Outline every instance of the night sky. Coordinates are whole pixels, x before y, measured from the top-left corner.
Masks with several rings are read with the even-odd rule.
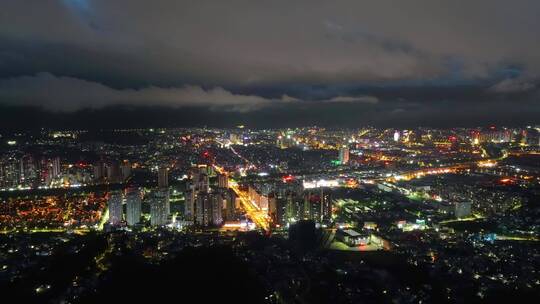
[[[496,0],[320,1],[314,0],[282,1],[74,0],[0,0],[0,127],[5,129],[45,127],[66,128],[172,126],[210,126],[225,127],[243,124],[253,127],[275,127],[309,125],[357,127],[367,125],[404,127],[427,126],[477,126],[491,124],[520,125],[540,123],[540,0]]]

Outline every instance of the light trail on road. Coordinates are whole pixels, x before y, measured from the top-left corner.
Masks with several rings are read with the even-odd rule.
[[[267,214],[252,203],[248,195],[245,191],[241,191],[238,186],[233,181],[229,181],[229,187],[235,192],[239,199],[242,207],[246,213],[246,214],[254,223],[265,231],[269,231],[270,227],[270,220]]]
[[[266,213],[257,206],[250,200],[249,196],[246,192],[241,190],[236,182],[230,179],[229,180],[229,188],[233,190],[238,197],[242,208],[246,214],[257,226],[266,231],[270,231],[270,219],[267,213]],[[222,174],[226,174],[225,170],[221,167],[214,164],[214,168],[218,173]]]
[[[388,182],[394,182],[400,180],[410,180],[415,178],[419,178],[430,175],[446,174],[451,173],[455,173],[460,170],[472,169],[476,167],[497,167],[498,165],[497,161],[505,159],[509,154],[504,153],[501,157],[492,159],[484,159],[476,161],[460,163],[444,167],[435,167],[427,168],[405,172],[389,177],[385,179]]]

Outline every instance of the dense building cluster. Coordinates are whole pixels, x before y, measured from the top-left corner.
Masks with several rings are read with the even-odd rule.
[[[227,256],[240,268],[253,275],[254,298],[270,303],[307,302],[327,302],[335,298],[339,302],[448,302],[489,301],[501,294],[527,294],[539,289],[540,253],[540,148],[537,127],[512,128],[438,129],[420,128],[409,130],[367,128],[357,129],[328,129],[313,127],[278,130],[252,130],[240,126],[232,129],[148,129],[100,131],[96,134],[84,131],[42,132],[4,135],[0,157],[0,228],[7,243],[1,256],[0,284],[32,292],[36,298],[74,301],[98,297],[109,292],[104,281],[117,277],[125,258],[144,271],[153,266],[157,271],[190,269],[179,261],[193,251]],[[84,266],[54,280],[28,279],[36,267],[51,267],[58,256],[69,256]],[[28,239],[31,234],[39,235],[39,242]],[[95,249],[85,247],[85,242],[95,242]]]

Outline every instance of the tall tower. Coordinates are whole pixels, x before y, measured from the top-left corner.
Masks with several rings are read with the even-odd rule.
[[[196,176],[198,178],[195,182],[195,186],[196,190],[203,192],[209,192],[209,177],[207,173],[206,172],[202,172]]]
[[[153,196],[152,200],[150,204],[151,222],[151,226],[162,226],[166,224],[169,213],[169,200],[168,191],[156,191]]]
[[[126,198],[127,203],[126,214],[126,218],[128,226],[132,226],[139,223],[141,215],[141,200],[140,193],[139,189],[133,188],[129,189]]]
[[[196,196],[197,198],[196,191],[190,189],[189,190],[185,192],[185,216],[186,220],[190,221],[194,221],[196,216],[195,212]]]
[[[52,162],[52,174],[54,178],[60,176],[61,170],[60,159],[59,157],[55,157]]]
[[[211,220],[211,213],[212,203],[210,195],[207,193],[202,193],[197,196],[195,207],[196,213],[196,223],[199,225],[203,226],[207,226],[210,224]]]
[[[26,176],[25,173],[24,157],[22,157],[19,162],[19,184],[24,184]]]
[[[276,209],[275,216],[276,223],[282,226],[286,224],[286,216],[287,202],[286,198],[281,197],[277,197],[275,201],[276,205]]]
[[[347,147],[342,147],[339,151],[339,163],[343,165],[348,163],[349,161],[349,148]]]
[[[212,195],[212,204],[211,208],[212,208],[211,214],[212,214],[211,220],[211,224],[216,226],[222,224],[223,220],[222,215],[223,204],[224,200],[222,195],[219,193],[215,193],[213,194]]]
[[[168,188],[169,184],[168,179],[168,168],[166,167],[159,167],[158,172],[158,187],[161,188]]]
[[[111,193],[108,201],[109,217],[109,223],[112,225],[119,225],[121,222],[123,218],[122,195],[120,192],[116,191]]]
[[[200,193],[197,197],[195,206],[196,212],[196,222],[198,225],[205,226],[218,225],[222,224],[223,220],[222,215],[223,203],[224,199],[221,193]]]
[[[219,174],[218,177],[218,187],[221,188],[227,188],[229,187],[228,182],[228,178],[227,174]]]
[[[321,209],[322,221],[325,222],[331,222],[332,218],[332,213],[333,203],[332,198],[330,192],[324,192],[324,188],[321,188],[320,196],[321,204]]]
[[[236,217],[236,195],[235,193],[232,189],[228,189],[230,190],[224,192],[224,194],[226,201],[226,206],[225,208],[226,212],[225,217],[227,220],[234,220]]]

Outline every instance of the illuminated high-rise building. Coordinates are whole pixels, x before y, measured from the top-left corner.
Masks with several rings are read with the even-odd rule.
[[[189,190],[185,192],[185,209],[184,213],[186,220],[190,221],[194,221],[196,216],[195,211],[196,197],[197,199],[196,191],[189,189]]]
[[[38,174],[35,159],[30,155],[25,155],[20,159],[19,168],[20,171],[19,176],[19,183],[24,186],[30,186],[36,184],[38,181]]]
[[[349,148],[347,147],[342,147],[339,151],[339,163],[343,165],[348,163],[349,161]]]
[[[6,162],[3,167],[2,172],[3,170],[2,179],[2,185],[5,187],[15,187],[18,185],[20,177],[20,172],[18,169],[18,163],[16,159],[11,158],[6,161]]]
[[[118,225],[122,222],[123,218],[122,196],[121,192],[117,191],[115,191],[110,194],[108,201],[109,219],[109,223],[112,225]]]
[[[168,168],[166,167],[159,167],[158,172],[158,187],[161,188],[168,188],[169,184],[168,179]]]
[[[237,197],[235,193],[232,189],[227,190],[229,191],[224,192],[224,196],[226,201],[225,206],[225,218],[228,220],[232,220],[236,219],[236,199]]]
[[[400,138],[400,133],[399,131],[395,131],[393,135],[393,140],[396,142],[398,142]]]
[[[192,168],[192,189],[199,192],[209,192],[209,179],[208,170],[206,166],[202,166],[198,167]]]
[[[24,157],[20,159],[19,164],[19,184],[24,184],[26,176],[25,175]]]
[[[286,217],[286,212],[287,202],[286,197],[278,196],[274,193],[269,196],[269,208],[268,213],[276,227],[285,226],[287,218]]]
[[[524,136],[523,141],[526,144],[532,146],[540,146],[540,128],[533,128],[529,127],[523,131]]]
[[[141,202],[140,191],[135,188],[133,189],[128,189],[126,197],[126,205],[127,203],[126,212],[126,219],[128,226],[132,226],[139,223],[141,215]]]
[[[218,177],[218,187],[221,188],[228,188],[228,178],[227,174],[219,174]]]
[[[504,128],[500,129],[495,127],[491,127],[484,130],[473,132],[473,144],[479,144],[488,142],[499,143],[504,143],[511,142],[513,138],[513,134],[512,130]]]
[[[321,207],[321,221],[326,223],[331,222],[332,218],[332,214],[333,202],[330,192],[331,191],[323,191],[326,189],[322,188],[321,189],[320,193]]]
[[[265,189],[258,189],[256,188],[252,185],[250,185],[248,189],[248,195],[251,201],[256,205],[262,210],[267,212],[269,205],[268,207],[269,202],[268,197],[265,193],[269,193],[262,191]]]
[[[222,217],[223,201],[223,196],[219,193],[200,193],[197,197],[195,206],[196,214],[196,224],[203,226],[220,225],[223,221]]]
[[[317,222],[318,219],[320,219],[320,200],[318,196],[311,192],[308,192],[304,194],[303,216],[303,219],[308,219],[313,220]]]
[[[211,224],[215,226],[220,225],[223,223],[222,213],[224,203],[224,199],[221,193],[213,193],[212,196],[212,211]]]
[[[203,226],[207,226],[210,224],[211,220],[211,213],[212,203],[211,199],[210,194],[206,193],[202,193],[197,196],[195,205],[196,215],[196,223],[199,225]]]
[[[168,191],[160,190],[154,192],[150,203],[150,207],[151,225],[154,226],[161,226],[166,225],[169,214],[170,209],[169,204],[169,195]]]
[[[59,157],[55,157],[52,162],[52,174],[54,178],[59,177],[61,173],[61,168],[60,159]]]
[[[304,218],[304,200],[300,199],[302,198],[297,196],[292,192],[289,192],[286,197],[286,216],[287,221],[292,222],[296,221],[301,220]]]

